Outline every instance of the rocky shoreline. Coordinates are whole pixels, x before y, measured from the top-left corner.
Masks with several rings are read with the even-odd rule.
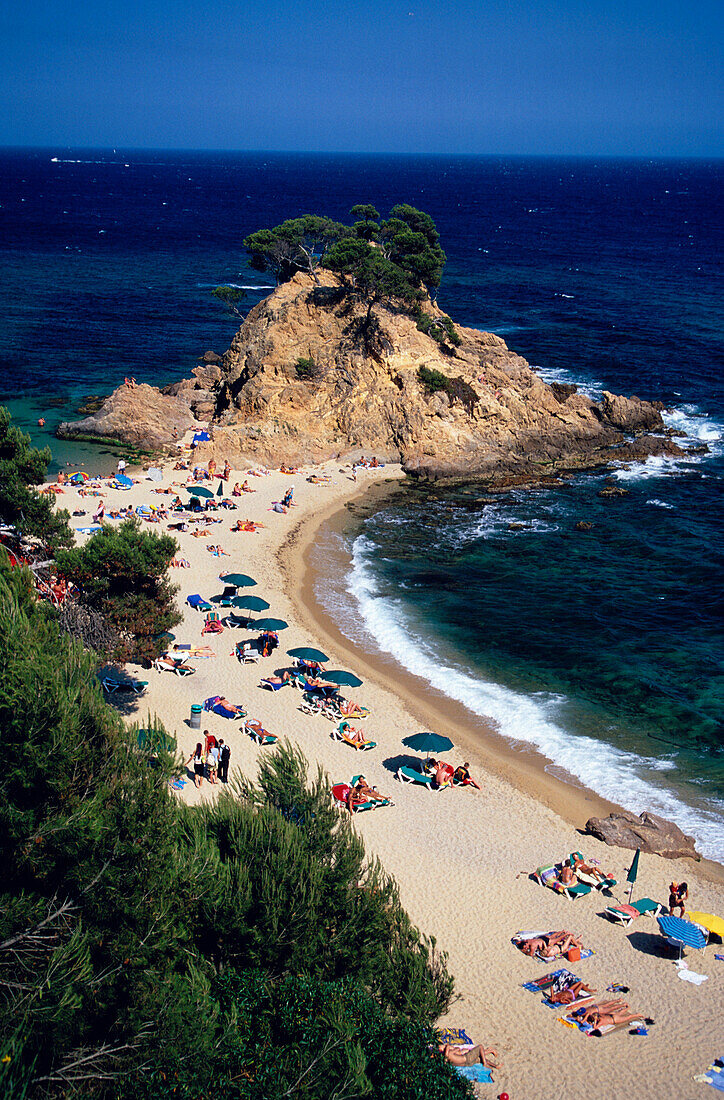
[[[455,326],[456,342],[438,341],[421,329],[413,314],[389,302],[367,306],[349,294],[335,275],[322,270],[317,280],[300,273],[252,309],[223,357],[207,352],[189,378],[160,389],[146,385],[120,385],[96,412],[82,420],[59,425],[60,438],[110,439],[159,453],[170,448],[188,429],[209,424],[212,438],[198,453],[233,465],[317,462],[375,454],[382,461],[399,461],[409,476],[425,480],[479,479],[493,486],[528,483],[575,471],[682,453],[664,426],[659,405],[606,392],[597,403],[571,385],[547,384],[499,336]],[[425,317],[447,318],[434,302],[424,303]]]

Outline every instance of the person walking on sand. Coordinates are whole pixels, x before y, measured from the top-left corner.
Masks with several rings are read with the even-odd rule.
[[[230,747],[225,743],[223,739],[219,739],[219,746],[220,754],[219,758],[218,777],[223,784],[228,783],[228,774],[231,751]]]
[[[206,761],[208,772],[209,781],[212,785],[216,784],[219,760],[219,750],[215,742],[209,749]]]
[[[193,762],[194,778],[194,782],[196,787],[200,789],[204,775],[204,760],[202,744],[198,742],[195,749],[186,762],[187,769]]]

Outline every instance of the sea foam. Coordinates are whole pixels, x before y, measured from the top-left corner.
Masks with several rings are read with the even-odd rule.
[[[424,631],[415,625],[401,600],[380,592],[370,561],[376,547],[365,535],[359,535],[352,546],[352,567],[346,579],[346,592],[331,593],[327,588],[322,601],[336,605],[330,609],[346,634],[357,636],[361,629],[380,651],[391,655],[410,672],[422,678],[441,693],[464,704],[473,714],[492,720],[499,734],[515,745],[531,745],[589,789],[639,814],[644,808],[674,821],[686,832],[694,836],[703,855],[721,859],[724,844],[723,805],[711,800],[704,806],[689,806],[673,791],[651,781],[651,774],[664,774],[676,766],[670,758],[649,757],[625,751],[606,742],[570,732],[561,724],[560,717],[567,701],[565,696],[541,692],[526,695],[481,677],[439,653],[434,640],[424,636]],[[347,594],[351,594],[360,617],[351,616]]]

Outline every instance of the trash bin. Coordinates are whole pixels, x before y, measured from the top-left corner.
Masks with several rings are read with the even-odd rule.
[[[190,727],[193,729],[198,729],[201,727],[202,705],[198,704],[192,704],[190,712]]]

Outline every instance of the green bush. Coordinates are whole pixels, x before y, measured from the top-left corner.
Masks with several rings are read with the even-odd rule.
[[[479,398],[473,387],[460,376],[450,377],[432,368],[421,366],[418,370],[418,377],[420,381],[430,393],[442,391],[446,392],[451,403],[459,400],[470,416]]]
[[[297,375],[301,380],[311,380],[315,378],[318,372],[317,366],[310,354],[310,357],[298,357],[296,361],[295,367]]]
[[[39,494],[35,487],[43,482],[51,459],[50,448],[39,450],[30,445],[30,437],[12,425],[10,413],[0,406],[0,522],[16,526],[23,535],[39,539],[50,548],[70,545],[72,540],[67,511],[54,511],[50,499]]]
[[[430,337],[443,347],[448,343],[458,347],[461,343],[461,339],[450,317],[446,316],[434,318],[419,308],[413,313],[417,329]]]
[[[178,549],[176,541],[169,535],[142,530],[136,518],[125,521],[116,529],[107,524],[83,546],[60,551],[56,554],[56,565],[59,573],[79,588],[81,602],[93,611],[99,612],[115,632],[117,640],[112,656],[119,660],[151,661],[166,648],[159,636],[182,620],[175,607],[173,598],[178,589],[167,577],[168,565]]]
[[[332,1096],[379,1094],[384,1100],[465,1097],[467,1086],[440,1060],[426,1057],[431,1024],[448,1005],[453,987],[443,959],[408,920],[393,883],[376,860],[368,860],[349,820],[332,807],[328,779],[318,771],[310,780],[302,753],[287,744],[263,759],[258,786],[241,779],[214,804],[195,808],[177,803],[167,784],[175,769],[165,732],[157,722],[142,739],[105,702],[94,674],[95,657],[60,632],[50,609],[35,600],[29,572],[10,568],[3,556],[0,565],[0,724],[3,737],[3,767],[0,773],[0,983],[4,1002],[0,1020],[0,1097],[187,1098],[191,1100],[273,1100],[284,1095],[324,1100]]]

